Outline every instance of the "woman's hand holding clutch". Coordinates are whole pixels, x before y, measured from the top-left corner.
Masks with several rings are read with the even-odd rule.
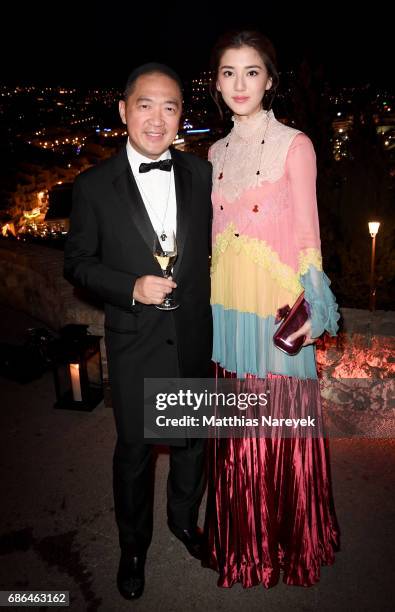
[[[296,355],[303,347],[315,342],[311,335],[312,331],[311,316],[309,304],[304,298],[304,292],[302,292],[292,307],[286,305],[278,309],[275,319],[275,324],[281,323],[273,336],[273,341],[276,347],[291,356]]]
[[[292,342],[296,339],[301,336],[306,336],[305,340],[302,345],[302,347],[313,344],[317,341],[317,338],[312,338],[311,333],[311,319],[307,319],[307,320],[298,330],[291,334],[287,337],[288,342]]]

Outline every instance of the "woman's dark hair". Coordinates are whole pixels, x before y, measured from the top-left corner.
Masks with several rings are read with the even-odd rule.
[[[276,63],[276,53],[273,45],[267,37],[258,31],[250,30],[228,31],[219,38],[214,47],[211,56],[210,67],[213,72],[210,84],[210,93],[216,104],[222,117],[223,117],[222,98],[216,87],[218,76],[218,71],[223,54],[229,49],[238,49],[245,46],[254,48],[260,56],[272,80],[272,85],[270,89],[265,92],[262,103],[264,109],[270,109],[279,83],[279,76]]]

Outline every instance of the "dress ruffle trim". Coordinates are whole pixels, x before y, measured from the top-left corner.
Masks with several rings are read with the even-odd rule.
[[[340,316],[335,298],[330,288],[331,281],[322,270],[318,270],[311,264],[306,274],[301,276],[300,280],[305,292],[305,300],[309,303],[311,312],[312,333],[312,337],[317,339],[325,330],[332,336],[336,335],[339,327],[338,323]]]
[[[295,298],[302,292],[302,287],[298,279],[297,273],[288,265],[282,262],[279,256],[265,241],[238,234],[235,237],[236,229],[233,223],[230,223],[224,232],[217,235],[214,246],[211,265],[212,265],[211,274],[214,276],[217,264],[220,257],[224,255],[228,248],[232,248],[237,253],[242,253],[248,256],[252,262],[267,270],[271,275],[281,286],[294,294]]]

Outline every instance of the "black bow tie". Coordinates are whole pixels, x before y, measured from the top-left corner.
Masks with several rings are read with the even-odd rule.
[[[172,159],[166,159],[158,161],[147,163],[141,163],[139,167],[139,171],[140,173],[144,173],[148,172],[153,169],[159,169],[165,171],[170,171],[172,167]]]

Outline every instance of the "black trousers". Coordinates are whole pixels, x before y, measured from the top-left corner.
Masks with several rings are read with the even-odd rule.
[[[119,532],[119,539],[121,550],[131,555],[144,555],[152,540],[155,449],[152,445],[141,443],[124,444],[118,437],[113,460],[113,479],[115,514]],[[205,453],[206,441],[201,439],[189,439],[184,447],[170,446],[170,464],[167,485],[167,508],[168,520],[176,527],[182,529],[194,529],[197,525],[199,506],[205,489]]]

